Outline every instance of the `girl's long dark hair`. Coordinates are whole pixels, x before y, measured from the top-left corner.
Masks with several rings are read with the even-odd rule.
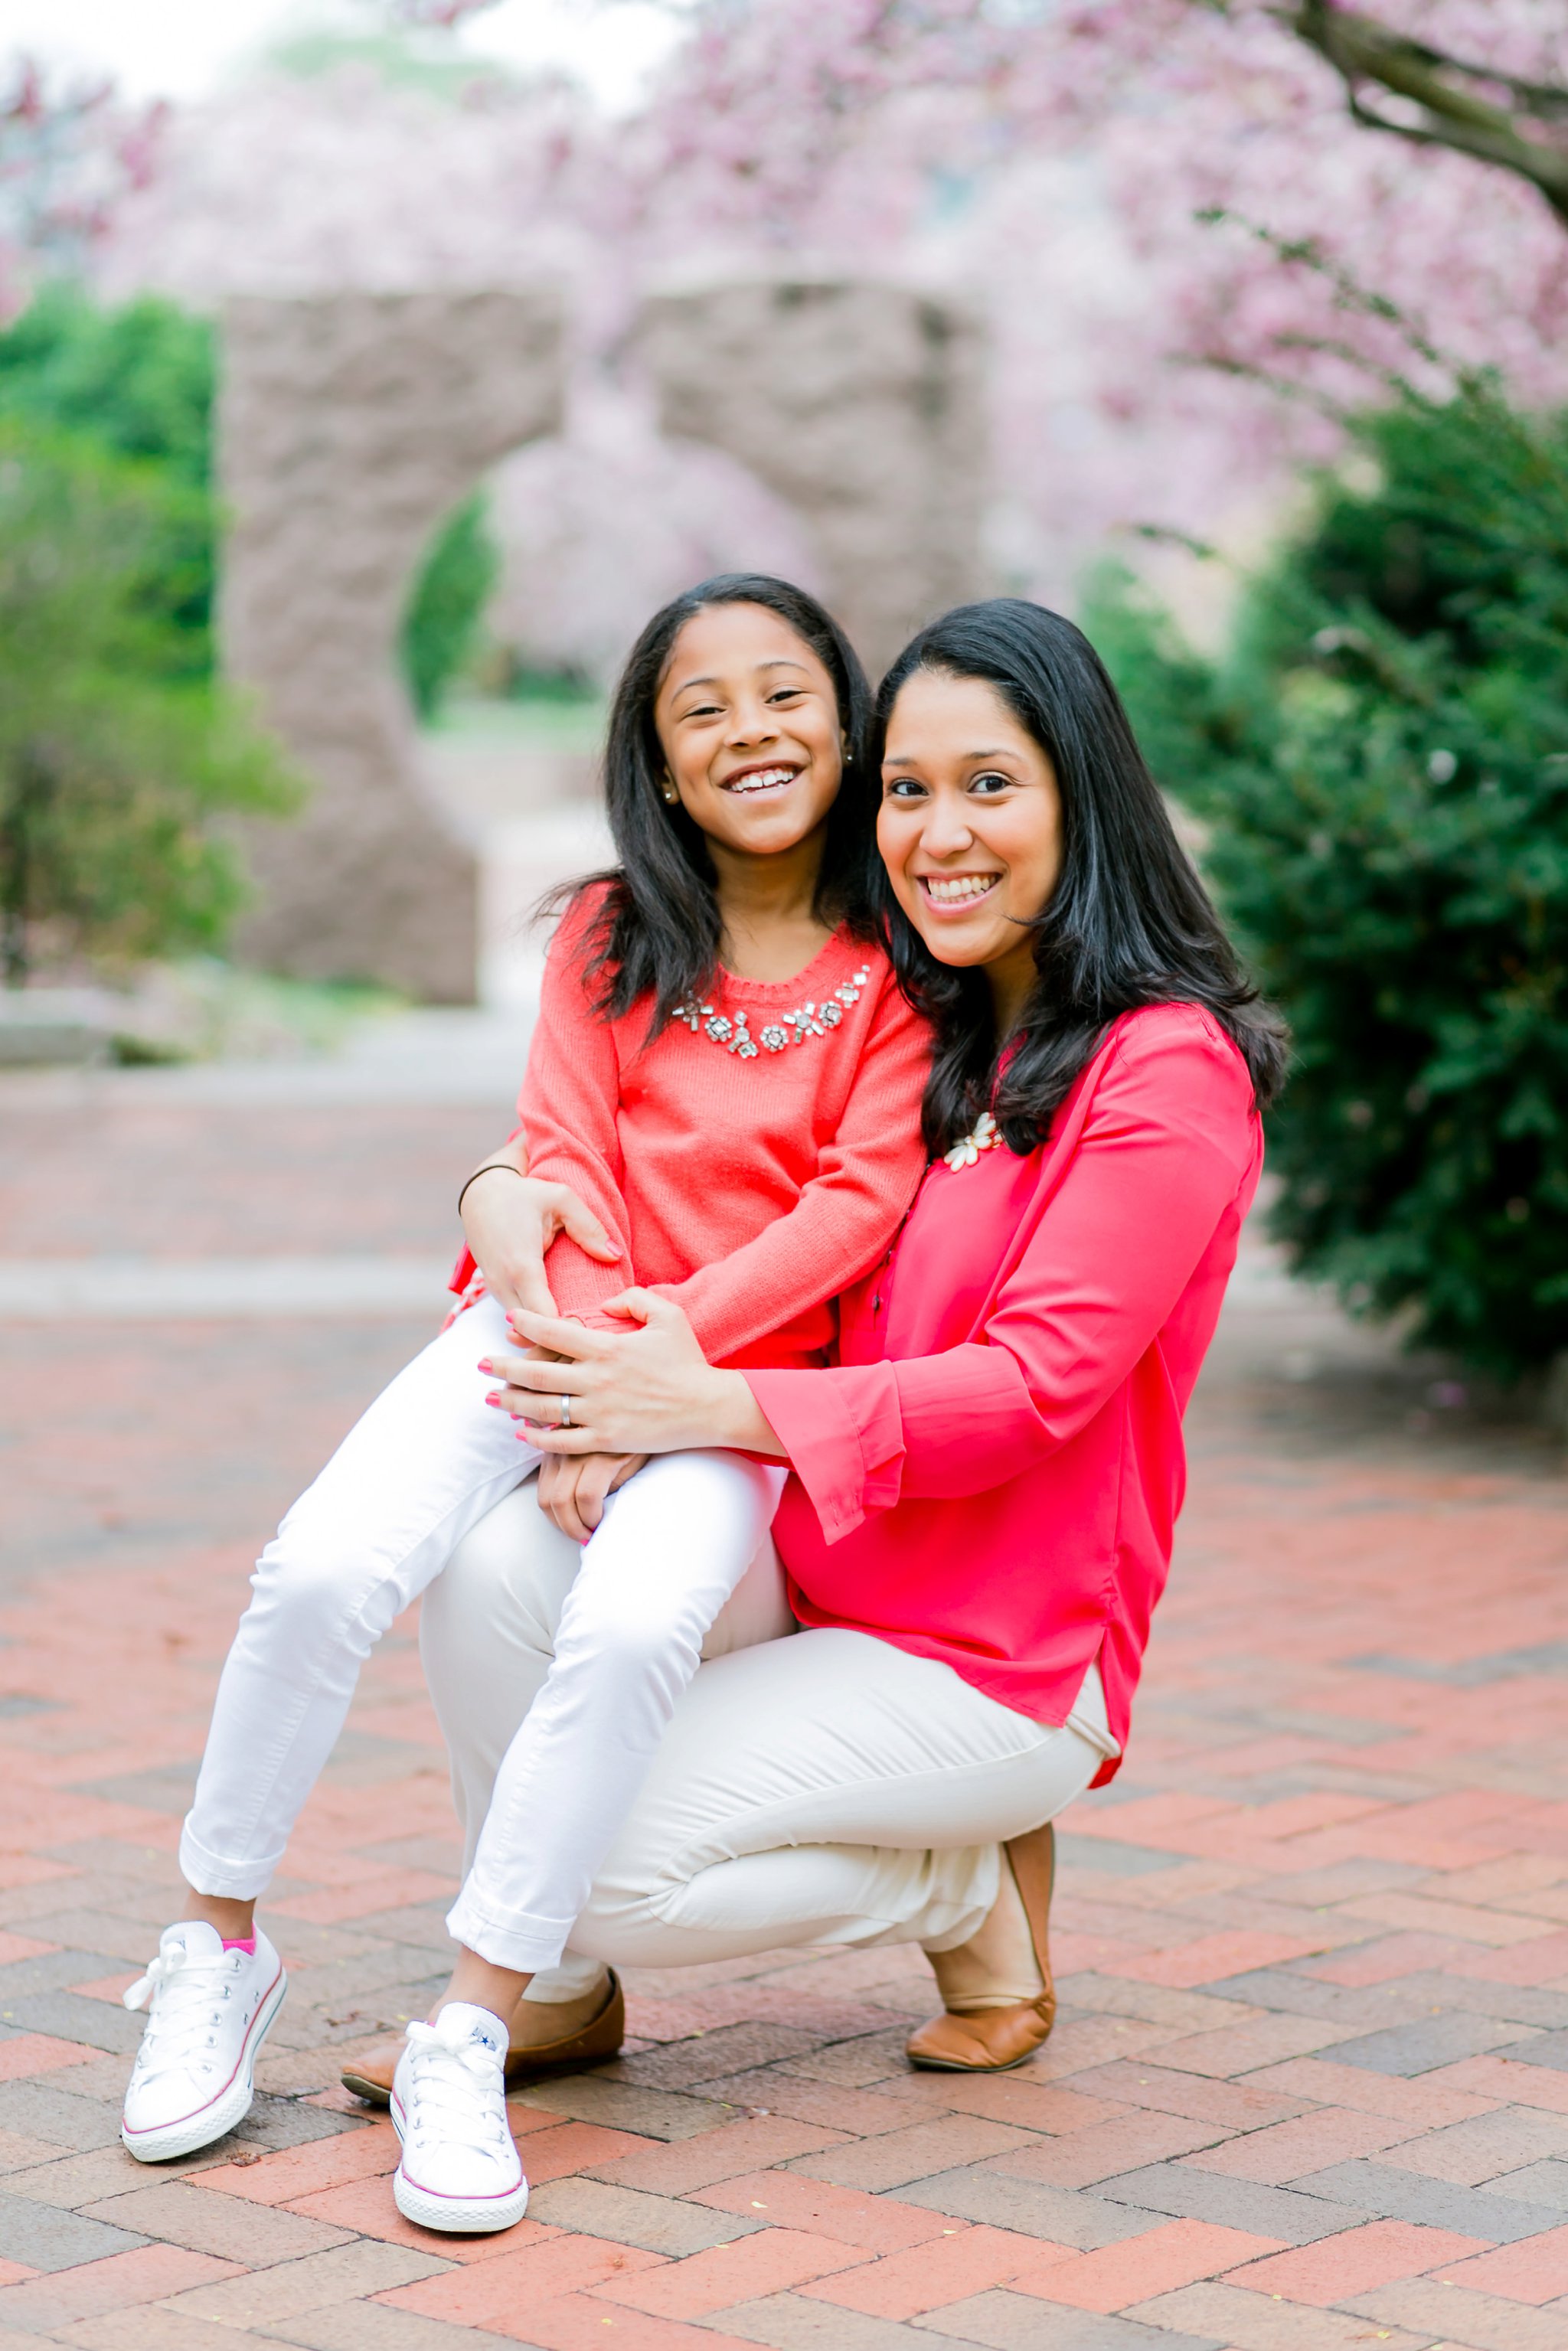
[[[1052,762],[1062,800],[1063,863],[1053,894],[1033,925],[1037,979],[1013,1036],[998,1041],[985,973],[937,964],[884,886],[882,917],[904,992],[935,1021],[938,1040],[922,1111],[925,1143],[934,1156],[971,1130],[980,1111],[990,1109],[1009,1148],[1019,1155],[1034,1149],[1111,1022],[1131,1008],[1179,1000],[1206,1008],[1234,1040],[1247,1063],[1260,1107],[1272,1100],[1283,1081],[1289,1048],[1284,1025],[1249,981],[1174,828],[1111,679],[1083,632],[1061,615],[1023,600],[999,599],[956,608],[918,632],[887,673],[876,700],[879,747],[899,690],[916,671],[989,683]]]
[[[870,748],[873,698],[860,660],[841,627],[814,596],[768,575],[725,574],[706,580],[664,606],[645,626],[628,657],[612,701],[604,763],[607,810],[619,863],[561,893],[572,901],[597,886],[608,885],[589,937],[588,974],[601,1015],[619,1018],[644,996],[653,998],[652,1037],[666,1025],[675,1007],[710,987],[717,962],[721,927],[713,868],[705,836],[683,807],[665,804],[661,788],[666,764],[654,725],[654,706],[676,637],[688,620],[715,604],[753,604],[776,613],[818,655],[832,680],[845,747],[843,778],[827,823],[816,904],[820,920],[843,923],[867,940],[878,936],[873,878],[877,789]]]

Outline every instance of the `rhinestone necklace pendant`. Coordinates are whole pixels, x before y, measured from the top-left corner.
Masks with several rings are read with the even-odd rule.
[[[753,1040],[746,1009],[738,1008],[733,1016],[720,1012],[713,1002],[688,999],[674,1008],[673,1018],[742,1060],[758,1058],[760,1051],[774,1055],[811,1037],[821,1037],[841,1024],[845,1009],[856,1004],[870,977],[871,966],[862,966],[821,1002],[808,1001],[766,1022]]]

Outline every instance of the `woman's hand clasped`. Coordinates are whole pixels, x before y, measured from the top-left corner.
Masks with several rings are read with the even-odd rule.
[[[605,1311],[626,1318],[626,1332],[607,1332],[520,1307],[507,1317],[519,1343],[544,1351],[541,1356],[513,1354],[493,1357],[481,1364],[505,1384],[488,1400],[517,1416],[528,1439],[546,1454],[647,1454],[716,1445],[777,1455],[781,1451],[743,1375],[710,1367],[684,1311],[655,1293],[634,1288],[608,1301]]]

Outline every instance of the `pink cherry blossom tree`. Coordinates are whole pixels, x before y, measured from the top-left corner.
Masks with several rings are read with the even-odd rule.
[[[497,4],[497,0],[388,0],[386,16],[394,25],[422,28],[430,27],[450,30],[470,18],[484,13]]]
[[[1567,397],[1568,251],[1558,207],[1568,160],[1568,32],[1558,0],[1381,0],[1376,15],[1303,0],[774,0],[741,6],[703,5],[627,158],[655,229],[686,204],[776,253],[874,243],[940,268],[984,306],[998,343],[996,434],[1016,540],[1049,536],[1048,585],[1110,528],[1137,521],[1198,537],[1244,539],[1275,510],[1284,469],[1336,445],[1325,407],[1375,396],[1378,371],[1411,366],[1408,334],[1385,306],[1456,361],[1495,366],[1526,402]],[[1303,397],[1285,402],[1260,378],[1288,381]]]
[[[1300,346],[1332,324],[1308,273],[1281,267],[1281,244],[1309,244],[1416,318],[1460,357],[1492,360],[1542,389],[1557,383],[1568,266],[1556,214],[1568,195],[1568,23],[1557,0],[1385,0],[1379,19],[1319,0],[996,0],[767,1],[747,8],[712,3],[695,11],[689,37],[648,113],[636,157],[653,209],[698,199],[706,214],[767,242],[839,237],[867,206],[868,182],[887,192],[869,207],[873,225],[908,205],[912,106],[926,167],[979,191],[1030,161],[1076,159],[1162,282],[1149,341],[1170,353],[1255,360],[1292,334]],[[1274,246],[1203,233],[1200,217],[1226,211],[1274,232]],[[1037,243],[1060,232],[1042,215]]]
[[[162,110],[130,110],[117,102],[111,83],[104,78],[51,78],[35,61],[22,55],[0,63],[0,322],[16,308],[39,269],[79,266],[107,232],[121,196],[131,188],[145,184],[153,171]]]

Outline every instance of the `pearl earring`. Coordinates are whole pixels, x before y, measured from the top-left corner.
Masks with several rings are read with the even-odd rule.
[[[676,805],[678,799],[678,794],[674,789],[666,788],[664,792],[663,796],[666,803],[672,806]]]

